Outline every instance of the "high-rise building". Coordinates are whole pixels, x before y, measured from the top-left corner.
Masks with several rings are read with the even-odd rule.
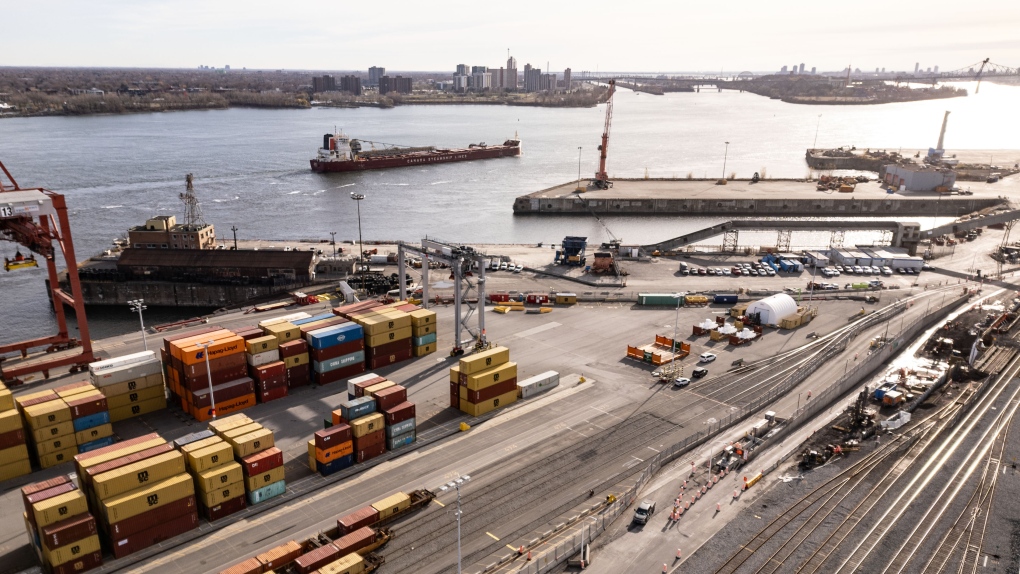
[[[563,75],[563,84],[564,88],[567,92],[571,91],[571,79],[572,73],[571,68],[565,68]]]
[[[788,70],[788,66],[785,65],[781,67],[780,73],[786,74]]]
[[[540,91],[541,73],[541,68],[533,68],[530,64],[526,64],[524,74],[524,92],[536,92]]]
[[[485,71],[472,72],[472,88],[479,91],[491,89],[493,87],[492,82],[492,73]],[[483,67],[475,67],[478,68],[485,68]]]
[[[919,69],[919,63],[915,63],[914,73],[915,75],[918,73]]]
[[[361,78],[353,75],[347,75],[342,77],[341,76],[340,90],[344,92],[348,92],[354,95],[360,96],[363,92],[362,87]]]
[[[939,72],[939,66],[937,65],[933,67],[933,73],[938,74]]]
[[[518,71],[516,58],[512,57],[508,57],[506,71],[504,75],[504,81],[501,88],[505,89],[516,90],[518,87]]]
[[[313,77],[312,81],[313,83],[313,91],[316,93],[337,91],[335,78],[331,75],[324,75],[320,77]]]
[[[453,89],[458,92],[463,92],[467,90],[469,86],[469,82],[470,76],[463,74],[457,74],[453,76]]]
[[[403,94],[410,94],[412,90],[412,82],[411,78],[405,78],[399,75],[392,77],[385,75],[379,78],[379,88],[378,90],[380,94],[387,94],[391,92],[395,92]]]
[[[798,72],[798,68],[796,64],[792,66],[792,71],[791,69],[792,74],[797,74]]]
[[[548,73],[546,74],[541,74],[539,82],[539,90],[544,91],[549,91],[551,92],[556,90],[556,81],[557,83],[556,75]]]
[[[805,69],[805,64],[803,63],[802,62],[799,66],[799,74],[803,74]]]
[[[470,75],[470,66],[463,64],[457,64],[455,74],[458,75]]]
[[[471,69],[471,74],[484,73],[486,73],[488,70],[487,66],[472,66]]]
[[[386,72],[384,67],[374,67],[369,68],[369,77],[367,85],[372,86],[378,86],[381,77],[385,75]]]
[[[810,74],[815,75],[816,73],[816,67],[813,67],[812,66]]]

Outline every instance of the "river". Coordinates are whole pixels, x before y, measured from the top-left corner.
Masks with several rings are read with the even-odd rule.
[[[78,259],[87,258],[154,214],[184,214],[180,199],[186,173],[193,173],[205,220],[216,225],[219,237],[229,237],[234,224],[239,238],[293,239],[357,237],[357,219],[350,191],[366,194],[361,206],[364,238],[418,240],[425,234],[468,243],[554,243],[569,235],[586,235],[598,242],[608,237],[591,217],[513,217],[514,197],[577,178],[579,153],[582,178],[595,173],[605,107],[585,109],[485,106],[405,106],[393,108],[282,110],[237,109],[109,116],[14,118],[0,120],[0,157],[22,187],[41,186],[66,194]],[[975,97],[868,106],[810,106],[789,104],[747,93],[708,91],[651,96],[620,89],[616,96],[607,172],[618,177],[721,177],[727,140],[726,172],[745,178],[757,171],[772,177],[805,177],[804,150],[817,142],[818,147],[883,145],[912,153],[935,145],[945,109],[952,110],[945,143],[948,149],[1020,149],[1020,119],[1015,113],[1020,87],[984,83]],[[458,147],[477,142],[499,143],[517,133],[523,142],[523,157],[350,174],[313,174],[307,161],[335,125],[358,139],[401,144]],[[0,343],[50,334],[54,329],[43,286],[43,269],[0,275]],[[605,219],[613,233],[629,243],[645,243],[674,237],[707,221],[673,217],[610,217]],[[126,309],[90,312],[93,339],[137,325]],[[174,309],[146,311],[148,323],[170,320],[181,314]],[[0,252],[11,257],[15,245],[0,241]],[[973,84],[960,84],[973,94]]]

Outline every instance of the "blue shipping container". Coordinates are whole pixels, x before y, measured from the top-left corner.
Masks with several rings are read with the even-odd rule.
[[[347,421],[352,421],[356,419],[376,412],[376,400],[372,397],[360,397],[340,404],[341,415]]]
[[[336,317],[336,315],[330,313],[326,313],[318,315],[308,318],[290,321],[291,324],[298,326],[305,324],[322,320],[329,319]]]
[[[82,453],[112,445],[115,441],[114,437],[111,436],[78,445],[78,450],[79,454]]]
[[[249,504],[254,505],[265,501],[279,495],[283,494],[286,490],[286,480],[282,480],[248,493],[248,498]]]
[[[387,438],[392,438],[415,430],[416,426],[415,419],[409,419],[409,420],[400,422],[393,425],[386,426],[386,434]]]
[[[91,428],[105,424],[110,422],[109,413],[105,411],[79,418],[72,421],[75,433]]]
[[[365,352],[363,350],[324,361],[313,361],[313,370],[317,373],[324,373],[356,364],[365,362]]]
[[[715,294],[714,297],[714,303],[719,304],[736,304],[738,300],[738,295],[734,294]]]
[[[413,345],[417,347],[429,344],[436,343],[437,339],[437,334],[434,332],[421,337],[413,337]]]
[[[311,332],[307,334],[308,341],[313,348],[320,350],[354,340],[363,339],[363,331],[361,326],[355,323],[346,323],[341,325],[329,327]]]
[[[415,442],[416,438],[416,432],[410,432],[408,433],[393,437],[387,440],[387,444],[388,450],[395,450],[402,447],[407,446]]]
[[[316,461],[317,471],[323,476],[328,476],[339,471],[347,468],[353,465],[354,461],[354,455],[350,454],[340,458],[332,460],[328,463],[323,463]]]

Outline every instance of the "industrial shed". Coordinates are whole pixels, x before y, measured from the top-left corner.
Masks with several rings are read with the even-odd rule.
[[[195,249],[159,250],[131,248],[123,251],[117,262],[117,270],[131,279],[165,281],[233,282],[264,282],[268,281],[307,282],[312,278],[313,253],[309,251],[201,250]]]
[[[776,294],[761,300],[751,303],[746,310],[746,315],[751,315],[758,314],[760,323],[766,325],[778,325],[783,318],[797,313],[797,305],[793,298],[786,294]]]

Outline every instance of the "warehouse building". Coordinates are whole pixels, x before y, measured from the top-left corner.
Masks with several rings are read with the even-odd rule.
[[[136,280],[171,281],[189,281],[213,283],[303,283],[314,279],[313,265],[314,255],[311,251],[200,250],[157,250],[130,248],[123,251],[117,263],[117,270],[128,278]]]
[[[938,191],[938,187],[947,190],[953,187],[956,182],[956,172],[950,169],[916,164],[901,165],[897,164],[891,164],[880,167],[879,178],[886,185],[905,191]]]

